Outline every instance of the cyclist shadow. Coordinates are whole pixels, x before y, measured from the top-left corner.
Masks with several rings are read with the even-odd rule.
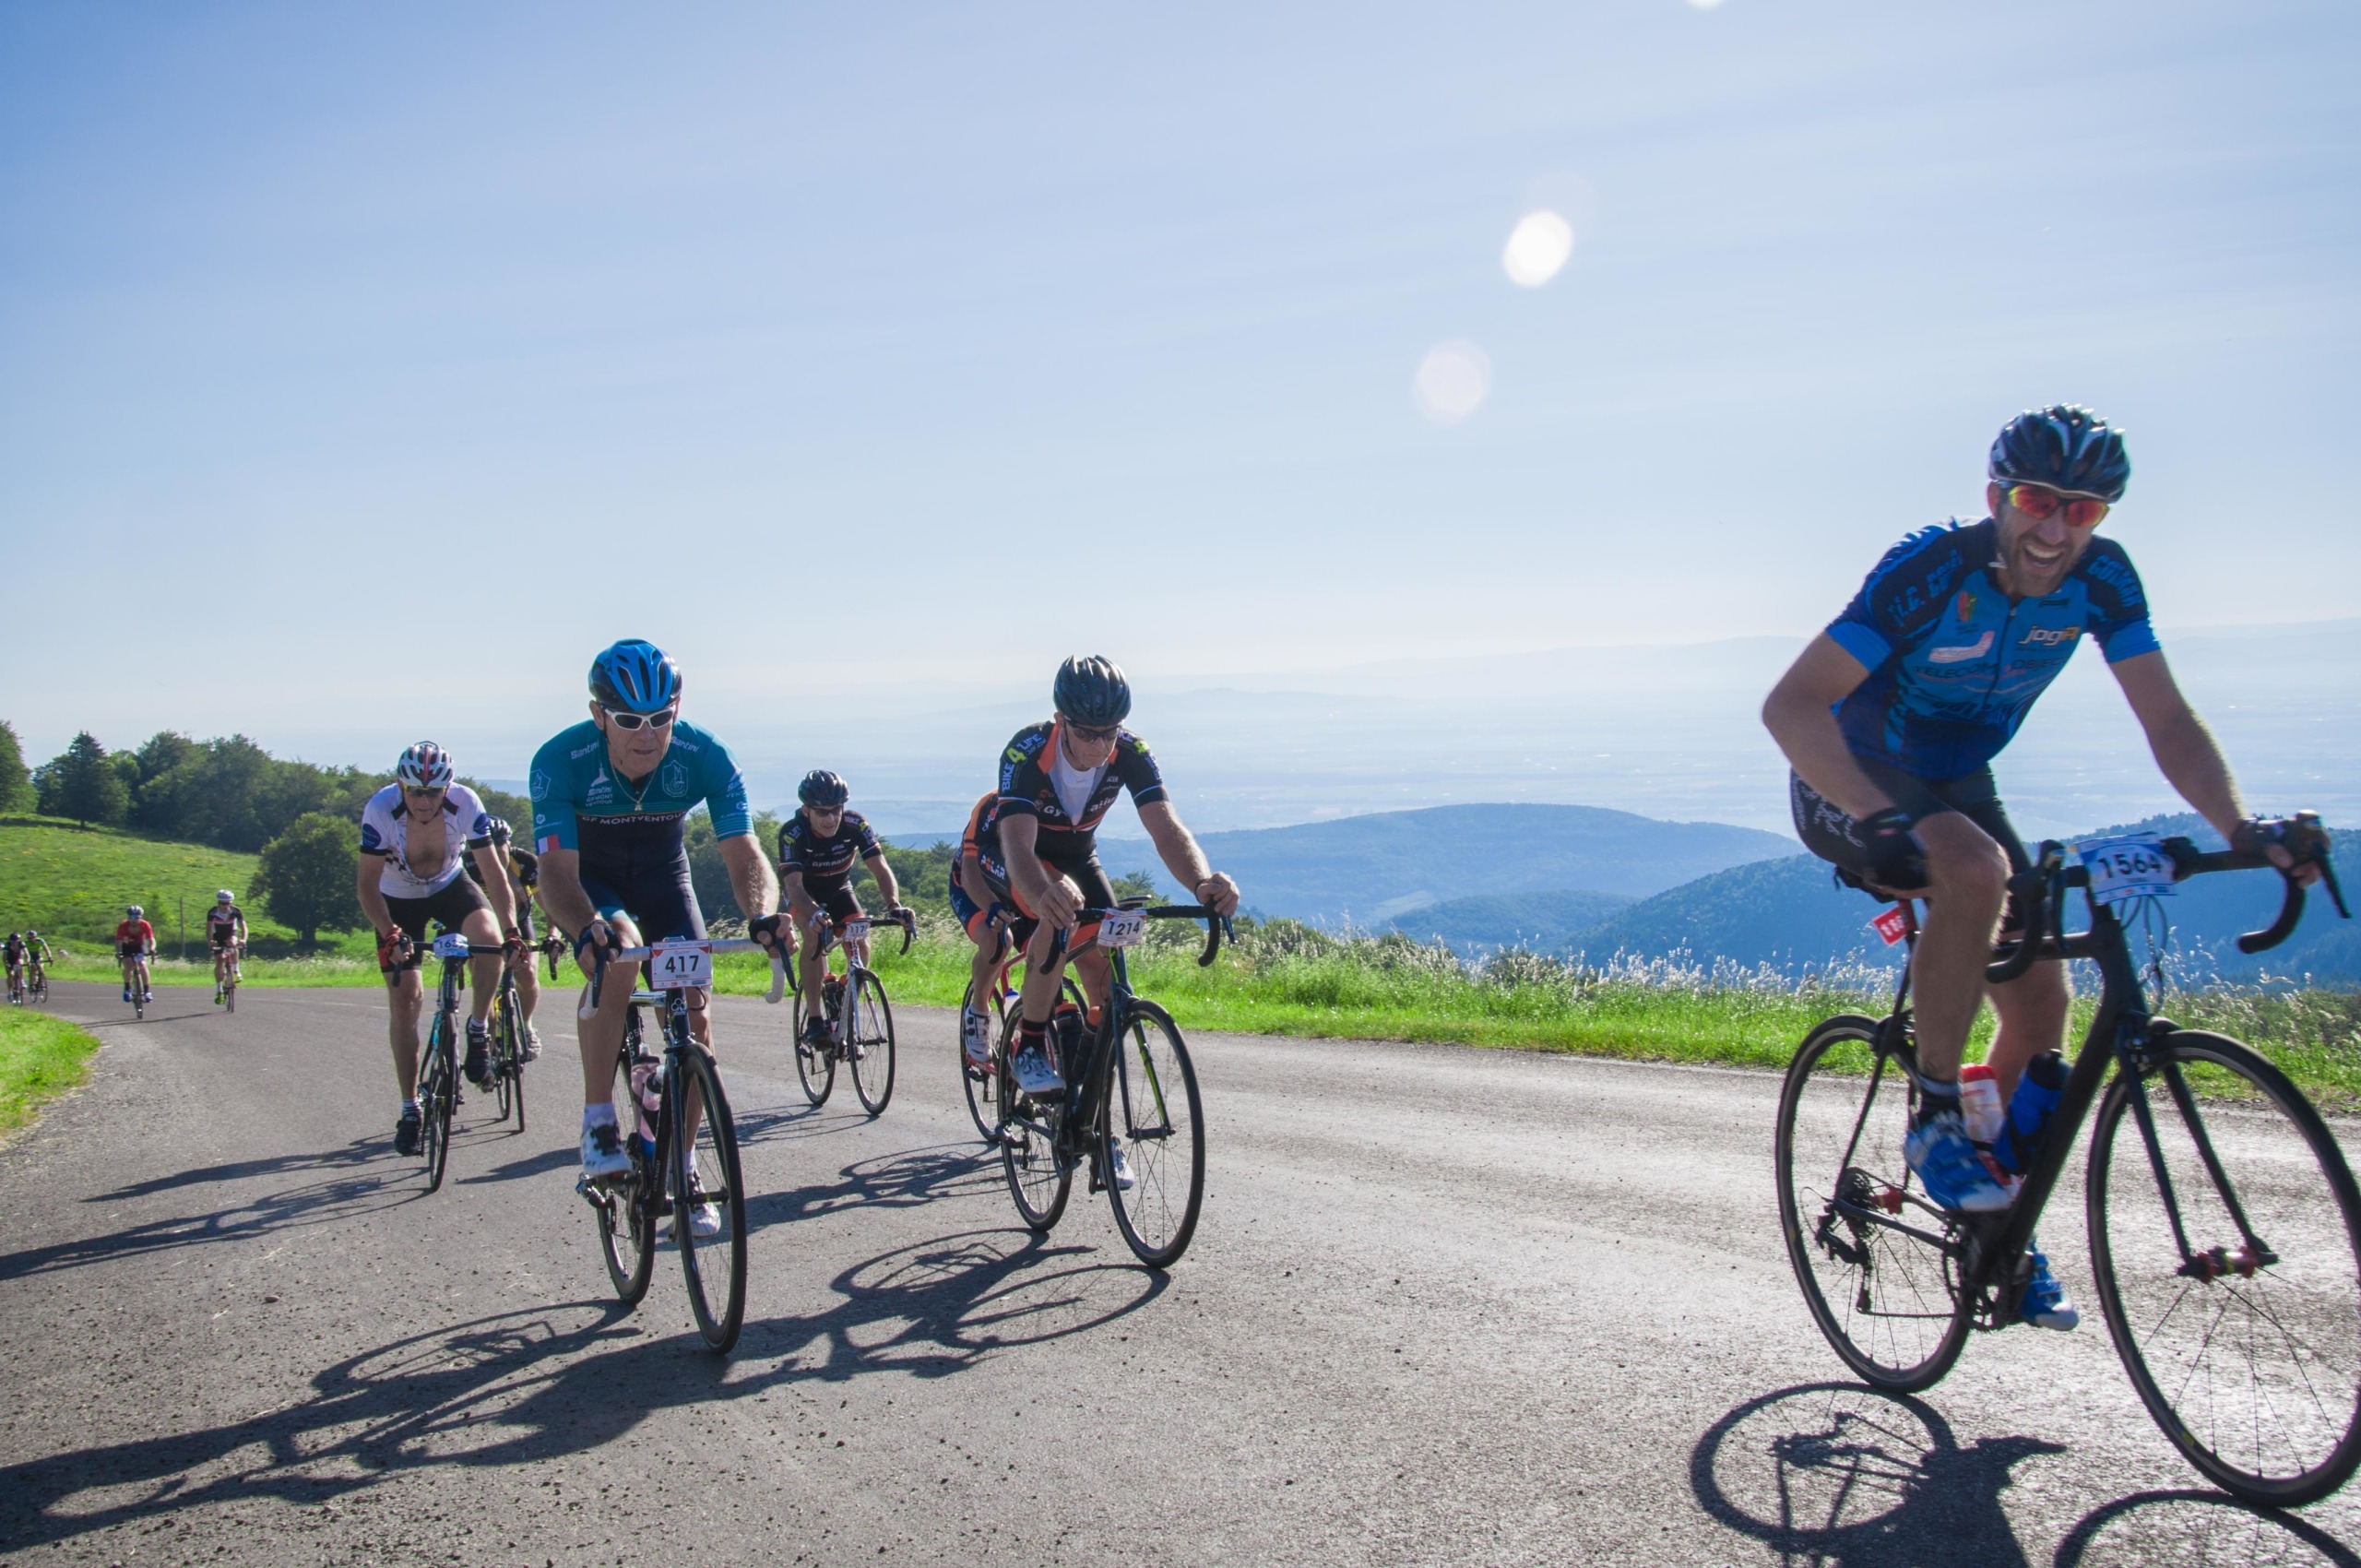
[[[1980,1568],[2029,1562],[1999,1503],[2016,1465],[2035,1455],[2065,1452],[2062,1444],[2023,1436],[1987,1437],[1962,1449],[1942,1417],[1919,1400],[1848,1384],[1814,1384],[1777,1391],[1740,1405],[1709,1429],[1691,1452],[1691,1485],[1701,1504],[1718,1521],[1789,1556],[1819,1564],[1974,1564]]]
[[[2251,1507],[2222,1493],[2193,1490],[2162,1490],[2137,1493],[2108,1503],[2080,1520],[2060,1542],[2053,1561],[2055,1568],[2110,1568],[2114,1565],[2175,1562],[2316,1562],[2345,1568],[2361,1568],[2361,1555],[2300,1516]]]
[[[1000,1189],[1003,1181],[990,1153],[972,1142],[897,1152],[842,1166],[836,1179],[754,1196],[746,1204],[749,1233],[765,1227],[860,1207],[906,1208],[952,1198],[980,1195]]]
[[[495,1183],[543,1175],[555,1170],[577,1169],[577,1156],[575,1149],[560,1146],[504,1163],[481,1173],[458,1178],[457,1183],[465,1185]],[[517,1129],[510,1128],[508,1135],[516,1135]]]
[[[87,1203],[117,1203],[161,1193],[279,1174],[326,1170],[339,1173],[207,1211],[145,1221],[104,1235],[85,1237],[0,1255],[0,1281],[222,1241],[243,1241],[285,1229],[341,1221],[405,1201],[414,1194],[385,1181],[383,1172],[365,1169],[386,1158],[389,1141],[371,1138],[326,1152],[241,1161],[201,1168],[131,1184],[81,1200]]]
[[[999,1352],[1100,1329],[1150,1304],[1169,1289],[1169,1276],[1109,1262],[1097,1248],[1058,1244],[1028,1230],[1005,1229],[958,1232],[891,1250],[841,1271],[830,1283],[841,1300],[824,1312],[749,1323],[741,1352],[780,1357],[782,1375],[838,1381],[873,1371],[929,1378],[951,1375]]]
[[[803,1104],[742,1110],[733,1107],[733,1123],[742,1148],[761,1143],[786,1142],[827,1135],[865,1124],[872,1120],[864,1111],[848,1109],[832,1099],[829,1104],[818,1107]]]

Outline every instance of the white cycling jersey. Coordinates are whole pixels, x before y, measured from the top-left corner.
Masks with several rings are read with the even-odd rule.
[[[361,826],[361,852],[386,858],[379,890],[386,896],[414,899],[431,897],[460,873],[465,850],[491,842],[491,817],[472,788],[455,782],[447,788],[442,807],[445,822],[445,844],[440,864],[427,876],[419,876],[408,855],[408,824],[399,784],[387,785],[372,797],[363,810]]]

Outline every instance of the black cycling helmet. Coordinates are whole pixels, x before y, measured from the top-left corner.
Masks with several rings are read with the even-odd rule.
[[[2000,431],[1989,452],[1988,475],[2002,485],[2027,481],[2068,495],[2094,497],[2113,504],[2122,499],[2131,469],[2121,434],[2093,411],[2075,405],[2058,405],[2020,414]]]
[[[1053,701],[1058,712],[1077,723],[1097,728],[1117,724],[1130,713],[1132,701],[1128,681],[1121,668],[1102,656],[1068,658],[1060,667],[1053,685]]]
[[[838,775],[826,769],[815,769],[806,775],[798,789],[799,800],[804,804],[828,808],[842,807],[848,799],[848,784]]]
[[[635,713],[653,713],[668,708],[680,699],[683,683],[679,666],[660,649],[642,639],[625,639],[614,643],[597,657],[590,670],[588,683],[591,696],[608,709]]]

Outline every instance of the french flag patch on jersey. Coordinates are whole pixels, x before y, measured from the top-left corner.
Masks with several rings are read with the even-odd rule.
[[[1897,905],[1880,912],[1870,922],[1888,946],[1903,941],[1907,933],[1910,922],[1908,911],[1904,906]]]
[[[545,854],[557,849],[561,847],[557,836],[553,834],[542,837],[538,841],[537,853]]]

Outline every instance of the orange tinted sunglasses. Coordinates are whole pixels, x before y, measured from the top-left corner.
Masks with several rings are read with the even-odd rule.
[[[2069,497],[2052,490],[2031,484],[2021,483],[2008,487],[2006,496],[2011,505],[2035,521],[2046,521],[2064,507],[2064,519],[2069,526],[2079,529],[2092,528],[2108,514],[2110,504],[2106,501],[2089,497]]]

